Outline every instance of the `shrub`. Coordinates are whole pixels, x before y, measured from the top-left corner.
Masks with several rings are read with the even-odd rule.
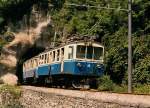
[[[127,85],[115,85],[113,91],[113,92],[120,93],[127,93],[128,87],[127,89]]]
[[[144,85],[140,84],[134,87],[134,93],[139,94],[150,94],[150,85],[145,85],[147,84]]]
[[[114,83],[113,82],[110,78],[110,76],[106,75],[104,75],[98,79],[98,90],[107,91],[112,91],[114,87]]]
[[[142,84],[150,84],[150,70],[149,72],[150,68],[150,55],[148,55],[143,59],[139,60],[139,61],[135,66],[135,71],[132,72],[134,72],[133,75],[133,79],[134,85],[139,84],[139,83]]]

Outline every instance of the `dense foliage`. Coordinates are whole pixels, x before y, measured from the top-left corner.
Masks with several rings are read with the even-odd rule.
[[[57,5],[59,2],[62,7],[55,9],[56,13],[53,13],[52,17],[54,22],[56,31],[60,32],[65,36],[69,35],[70,36],[73,34],[91,35],[95,35],[99,37],[96,41],[102,42],[105,46],[105,62],[106,72],[116,84],[127,84],[127,66],[128,43],[127,39],[128,27],[128,16],[127,12],[121,11],[119,11],[119,8],[122,8],[127,9],[128,1],[110,0],[74,0],[68,0],[63,3],[58,0]],[[135,86],[139,84],[150,84],[150,49],[150,34],[149,30],[150,20],[150,13],[149,15],[150,7],[150,1],[148,0],[137,0],[133,2],[132,6],[133,12],[132,16],[133,20],[132,29],[133,37],[132,35],[133,43],[133,81]],[[114,7],[117,9],[115,10],[99,9],[98,10],[98,6],[104,7],[108,6],[109,5],[110,7]],[[73,6],[65,5],[68,3],[74,3],[82,5],[83,6]],[[90,8],[90,6],[97,6],[97,7],[94,7]]]
[[[26,14],[24,13],[29,11],[29,5],[30,7],[29,0],[1,0],[0,3],[0,26],[1,30],[0,31],[1,31],[7,28],[5,28],[3,27],[7,25],[7,23],[14,22],[15,22],[22,18],[23,14]]]
[[[39,0],[42,5],[43,3],[43,9],[47,9],[51,15],[55,31],[61,36],[58,37],[65,36],[70,36],[74,34],[87,35],[94,35],[98,37],[97,41],[102,42],[105,46],[105,71],[108,76],[109,74],[114,83],[121,84],[127,84],[127,60],[128,46],[127,37],[128,17],[127,12],[118,10],[121,8],[127,9],[128,4],[128,0],[121,1],[119,0]],[[132,5],[133,13],[132,28],[133,37],[132,35],[133,43],[133,80],[135,87],[139,84],[150,84],[150,0],[134,0]],[[0,25],[1,29],[0,31],[4,30],[4,26],[10,21],[14,22],[14,23],[21,19],[23,15],[29,13],[32,5],[39,2],[35,0],[0,0]],[[103,7],[108,6],[116,8],[116,10],[98,9],[99,6]],[[79,4],[84,6],[73,6],[65,5],[68,3],[74,3]],[[97,6],[95,7],[90,8],[90,6]]]

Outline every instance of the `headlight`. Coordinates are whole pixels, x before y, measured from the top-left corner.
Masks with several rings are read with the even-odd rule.
[[[102,64],[96,64],[98,65],[95,67],[100,68],[102,67]]]
[[[81,63],[77,63],[78,68],[79,67],[82,67]]]

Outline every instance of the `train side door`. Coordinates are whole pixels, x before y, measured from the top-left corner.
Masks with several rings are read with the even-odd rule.
[[[64,48],[61,48],[61,52],[60,56],[61,60],[60,58],[61,64],[61,72],[63,72],[64,66]]]

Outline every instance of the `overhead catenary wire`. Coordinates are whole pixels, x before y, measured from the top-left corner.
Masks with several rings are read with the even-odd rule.
[[[115,10],[128,12],[128,9],[124,9],[119,6],[118,8],[110,7],[110,5],[106,6],[101,6],[99,5],[95,6],[91,5],[81,4],[69,3],[65,3],[66,6],[70,6],[83,7],[90,8],[103,9]]]
[[[132,0],[128,0],[128,9],[124,9],[119,6],[118,8],[110,7],[110,4],[109,4],[106,6],[100,6],[99,4],[96,6],[84,4],[66,3],[65,4],[66,6],[70,6],[81,7],[92,8],[101,9],[112,10],[123,11],[128,13],[128,93],[132,93]]]

